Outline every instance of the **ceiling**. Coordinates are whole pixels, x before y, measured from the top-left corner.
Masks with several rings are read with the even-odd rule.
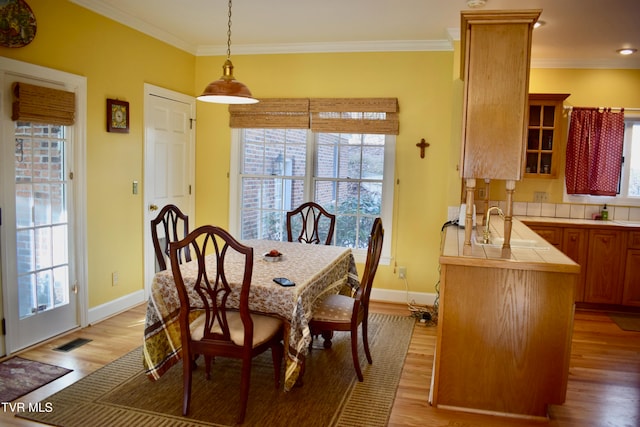
[[[470,10],[466,0],[235,0],[232,10],[232,54],[249,54],[374,51],[452,50],[452,40],[459,40],[460,10]],[[534,31],[532,47],[532,66],[554,68],[640,68],[640,52],[626,57],[616,54],[616,49],[632,47],[640,50],[640,0],[486,0],[485,10],[514,9],[542,9],[540,20],[546,24]],[[223,0],[69,0],[79,5],[196,55],[223,55],[226,51],[228,2]]]

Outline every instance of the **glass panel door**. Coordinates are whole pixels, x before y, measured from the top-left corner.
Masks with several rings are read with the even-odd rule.
[[[70,287],[69,276],[67,194],[68,183],[66,179],[67,173],[65,165],[66,149],[65,126],[17,122],[16,127],[15,179],[18,295],[19,318],[21,319],[68,304]]]

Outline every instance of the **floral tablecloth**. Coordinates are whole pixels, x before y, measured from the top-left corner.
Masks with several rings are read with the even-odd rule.
[[[280,316],[286,324],[285,341],[286,354],[285,391],[290,390],[299,378],[311,339],[308,323],[315,307],[326,294],[355,290],[359,286],[359,282],[354,258],[350,249],[342,247],[262,240],[248,240],[241,243],[254,247],[254,263],[250,299],[250,309],[256,312]],[[157,273],[154,277],[148,302],[144,335],[143,362],[148,377],[153,380],[157,379],[181,359],[181,343],[178,316],[180,304],[171,269]],[[198,271],[195,262],[183,265],[183,274],[186,283]],[[275,248],[283,254],[280,262],[267,262],[262,255]],[[292,287],[283,287],[273,282],[275,277],[286,277],[297,284]],[[231,304],[237,306],[237,294],[230,296]]]

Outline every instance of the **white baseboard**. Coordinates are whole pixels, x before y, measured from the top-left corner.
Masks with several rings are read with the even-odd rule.
[[[104,304],[90,309],[88,313],[88,323],[91,324],[98,322],[114,315],[127,310],[144,302],[144,290],[140,290]]]
[[[416,304],[421,305],[433,305],[436,298],[436,293],[424,293],[412,292],[400,291],[380,289],[372,288],[370,299],[376,301],[384,302],[405,303],[407,304],[412,301]]]

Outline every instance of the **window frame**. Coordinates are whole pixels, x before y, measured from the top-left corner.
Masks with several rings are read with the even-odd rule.
[[[385,265],[391,265],[391,250],[393,215],[395,172],[395,157],[396,135],[385,135],[384,156],[384,170],[382,182],[382,202],[380,215],[385,229],[385,235],[380,264]],[[243,128],[231,128],[231,139],[229,185],[230,189],[229,202],[229,228],[231,233],[240,236],[241,191],[242,132]],[[306,171],[304,179],[304,185],[305,199],[312,199],[316,177],[314,175],[314,165],[316,149],[317,132],[313,132],[309,128],[306,140],[307,148]],[[364,263],[366,259],[367,248],[360,249],[352,248],[355,260],[359,263]]]
[[[629,112],[625,111],[625,127],[623,153],[624,161],[621,172],[620,191],[619,195],[613,196],[574,195],[567,194],[566,189],[566,175],[564,175],[563,184],[563,203],[588,204],[606,204],[612,206],[623,206],[640,207],[640,197],[630,196],[628,194],[629,189],[631,148],[631,128],[633,124],[640,125],[640,112]],[[636,155],[640,156],[640,151]]]

